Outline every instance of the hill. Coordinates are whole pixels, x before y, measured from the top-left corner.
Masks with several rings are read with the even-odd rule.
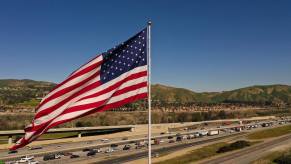
[[[249,103],[272,104],[281,104],[279,103],[291,104],[291,86],[285,85],[277,85],[255,86],[248,87],[234,90],[230,91],[220,92],[207,92],[199,93],[189,90],[182,88],[177,88],[163,85],[159,84],[154,84],[156,85],[152,85],[152,99],[156,101],[165,102],[188,103],[198,102],[209,103],[220,103],[224,102],[241,103]],[[0,105],[8,106],[6,105],[19,106],[32,107],[36,106],[39,102],[41,97],[48,93],[56,84],[48,82],[30,80],[26,79],[22,80],[8,79],[0,80]]]
[[[22,80],[10,79],[3,79],[5,80],[0,80],[0,105],[12,105],[32,107],[36,105],[39,101],[38,99],[39,99],[45,95],[48,91],[52,89],[55,85],[54,83],[38,81],[30,80],[26,79]]]

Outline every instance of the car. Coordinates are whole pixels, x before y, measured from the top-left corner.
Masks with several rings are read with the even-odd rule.
[[[55,158],[55,154],[47,154],[49,155],[44,155],[43,158],[44,161],[57,159]]]
[[[129,145],[125,145],[123,148],[123,150],[128,150],[132,147]]]
[[[102,142],[109,142],[109,139],[101,139]]]
[[[123,140],[128,140],[128,137],[124,137],[124,138],[121,139]]]
[[[14,154],[19,152],[16,150],[11,150],[7,153],[10,154]]]
[[[20,161],[22,161],[26,162],[34,159],[34,156],[24,156],[22,157],[21,157]]]
[[[42,147],[40,146],[36,146],[34,147],[28,147],[29,150],[33,150],[42,149]]]
[[[110,144],[112,145],[109,147],[115,148],[119,146],[116,144]]]
[[[160,135],[164,135],[166,133],[162,132],[161,131]]]
[[[68,152],[64,152],[63,155],[65,156],[69,156],[74,155],[72,153]]]
[[[172,139],[173,140],[169,140],[169,143],[174,143],[176,141]]]
[[[154,158],[158,158],[159,157],[159,153],[154,153],[153,156]]]
[[[173,139],[173,136],[168,136],[168,139]]]
[[[95,153],[101,153],[102,151],[99,147],[98,149],[92,149],[97,152]]]
[[[59,146],[58,144],[57,148],[61,148],[60,144]]]
[[[87,154],[87,156],[91,156],[96,155],[96,151],[89,151]]]
[[[39,161],[30,160],[29,162],[28,160],[28,164],[39,164]]]
[[[112,148],[108,148],[105,152],[106,153],[110,153],[114,151]]]
[[[90,151],[93,149],[86,148],[81,151],[85,152]]]
[[[79,158],[81,156],[73,154],[69,157],[72,159],[75,158]]]

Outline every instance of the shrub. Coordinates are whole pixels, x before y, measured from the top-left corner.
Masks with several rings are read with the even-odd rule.
[[[250,143],[248,141],[240,140],[242,141],[237,141],[228,145],[222,147],[218,149],[217,153],[222,153],[235,150],[250,146]]]

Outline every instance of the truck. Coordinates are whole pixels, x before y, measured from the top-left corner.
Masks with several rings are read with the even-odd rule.
[[[207,134],[207,135],[211,136],[220,134],[219,133],[219,130],[209,130]]]

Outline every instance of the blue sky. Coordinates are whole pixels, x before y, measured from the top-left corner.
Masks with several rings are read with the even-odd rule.
[[[187,88],[197,91],[220,91],[260,84],[291,84],[291,2],[286,0],[194,0],[149,0],[145,1],[133,0],[112,1],[108,0],[100,1],[88,0],[84,1],[68,0],[0,0],[0,78],[9,78],[42,80],[56,82],[61,82],[67,75],[94,56],[125,40],[143,28],[149,19],[153,20],[152,37],[152,77],[153,83],[160,83],[173,86]]]

